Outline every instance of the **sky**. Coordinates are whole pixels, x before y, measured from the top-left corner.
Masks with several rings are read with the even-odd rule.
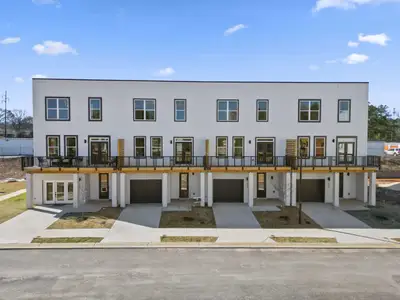
[[[400,0],[194,0],[0,0],[0,96],[7,89],[10,109],[22,109],[32,113],[32,77],[68,78],[129,79],[279,81],[370,81],[370,101],[374,104],[385,104],[400,111],[399,71],[400,65]]]

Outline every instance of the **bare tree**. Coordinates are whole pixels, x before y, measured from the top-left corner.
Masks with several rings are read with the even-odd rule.
[[[21,136],[21,130],[26,128],[32,124],[32,117],[28,116],[25,110],[13,110],[12,115],[11,122],[10,122],[12,127],[16,132],[17,136]]]
[[[5,123],[5,119],[7,119],[7,123],[10,124],[10,121],[13,117],[13,113],[9,110],[7,110],[7,113],[4,109],[0,108],[0,124],[4,124]],[[5,118],[6,117],[8,118]]]

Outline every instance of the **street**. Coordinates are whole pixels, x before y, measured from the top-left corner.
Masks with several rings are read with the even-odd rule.
[[[85,249],[79,250],[5,250],[0,252],[0,299],[157,299],[297,299],[357,299],[370,300],[400,299],[400,252],[395,250],[256,250],[200,249]]]

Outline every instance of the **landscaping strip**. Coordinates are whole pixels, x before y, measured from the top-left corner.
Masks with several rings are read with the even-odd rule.
[[[179,212],[171,211],[163,211],[161,217],[159,227],[162,228],[216,228],[215,218],[212,208],[200,207],[193,207],[191,211],[177,211]]]
[[[281,211],[252,211],[255,217],[259,223],[262,228],[321,228],[317,223],[306,214],[302,212],[302,222],[303,223],[299,224],[299,211],[297,207],[282,207]]]
[[[336,238],[318,237],[279,237],[271,236],[271,239],[278,243],[337,243],[337,242]]]
[[[40,237],[36,237],[30,242],[33,243],[97,243],[101,242],[104,238],[94,237],[60,237],[50,238]]]
[[[213,243],[217,241],[218,237],[210,236],[168,236],[164,235],[160,237],[160,241],[165,243],[172,242],[177,243],[175,242],[192,243],[202,243],[200,242],[209,243]]]
[[[6,200],[0,201],[0,224],[9,220],[20,214],[25,211],[26,211],[26,193],[19,195]]]
[[[15,182],[6,182],[0,183],[0,196],[3,196],[17,191],[22,190],[26,188],[26,182],[24,181],[19,181]]]

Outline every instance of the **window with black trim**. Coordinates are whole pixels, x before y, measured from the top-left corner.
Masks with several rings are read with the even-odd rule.
[[[233,137],[233,146],[232,144],[233,150],[233,156],[236,158],[242,158],[244,155],[244,137]]]
[[[142,158],[146,156],[146,137],[134,137],[134,156],[137,158]]]
[[[69,121],[70,119],[70,98],[66,97],[47,97],[45,98],[46,110],[46,120],[49,121]]]
[[[325,158],[326,156],[326,137],[324,136],[315,136],[314,139],[314,157],[319,158]]]
[[[237,122],[239,119],[239,100],[217,100],[217,121],[220,122]]]
[[[55,157],[60,156],[60,137],[58,136],[48,136],[46,137],[47,151],[47,156],[50,157]]]
[[[163,146],[162,141],[162,137],[151,137],[151,157],[154,158],[158,158],[162,157],[162,148]]]
[[[96,97],[91,97],[88,99],[89,103],[89,121],[101,121],[102,119],[102,98]]]
[[[338,122],[350,122],[351,118],[351,100],[347,99],[339,99],[338,102]]]
[[[310,137],[306,136],[299,136],[298,139],[298,156],[301,158],[309,158],[310,156]]]
[[[269,118],[269,101],[267,100],[257,100],[257,104],[256,102],[257,108],[257,122],[268,122]]]
[[[64,136],[64,144],[65,148],[64,151],[64,155],[68,157],[77,157],[78,155],[78,141],[77,136]]]
[[[156,119],[156,103],[155,99],[135,99],[133,100],[134,110],[134,121],[155,121]]]
[[[321,120],[321,100],[299,100],[298,117],[299,122],[320,122]]]
[[[216,156],[219,157],[227,157],[228,155],[228,138],[226,137],[216,137]]]
[[[175,99],[174,102],[174,106],[175,116],[174,118],[175,122],[186,122],[186,99]]]

